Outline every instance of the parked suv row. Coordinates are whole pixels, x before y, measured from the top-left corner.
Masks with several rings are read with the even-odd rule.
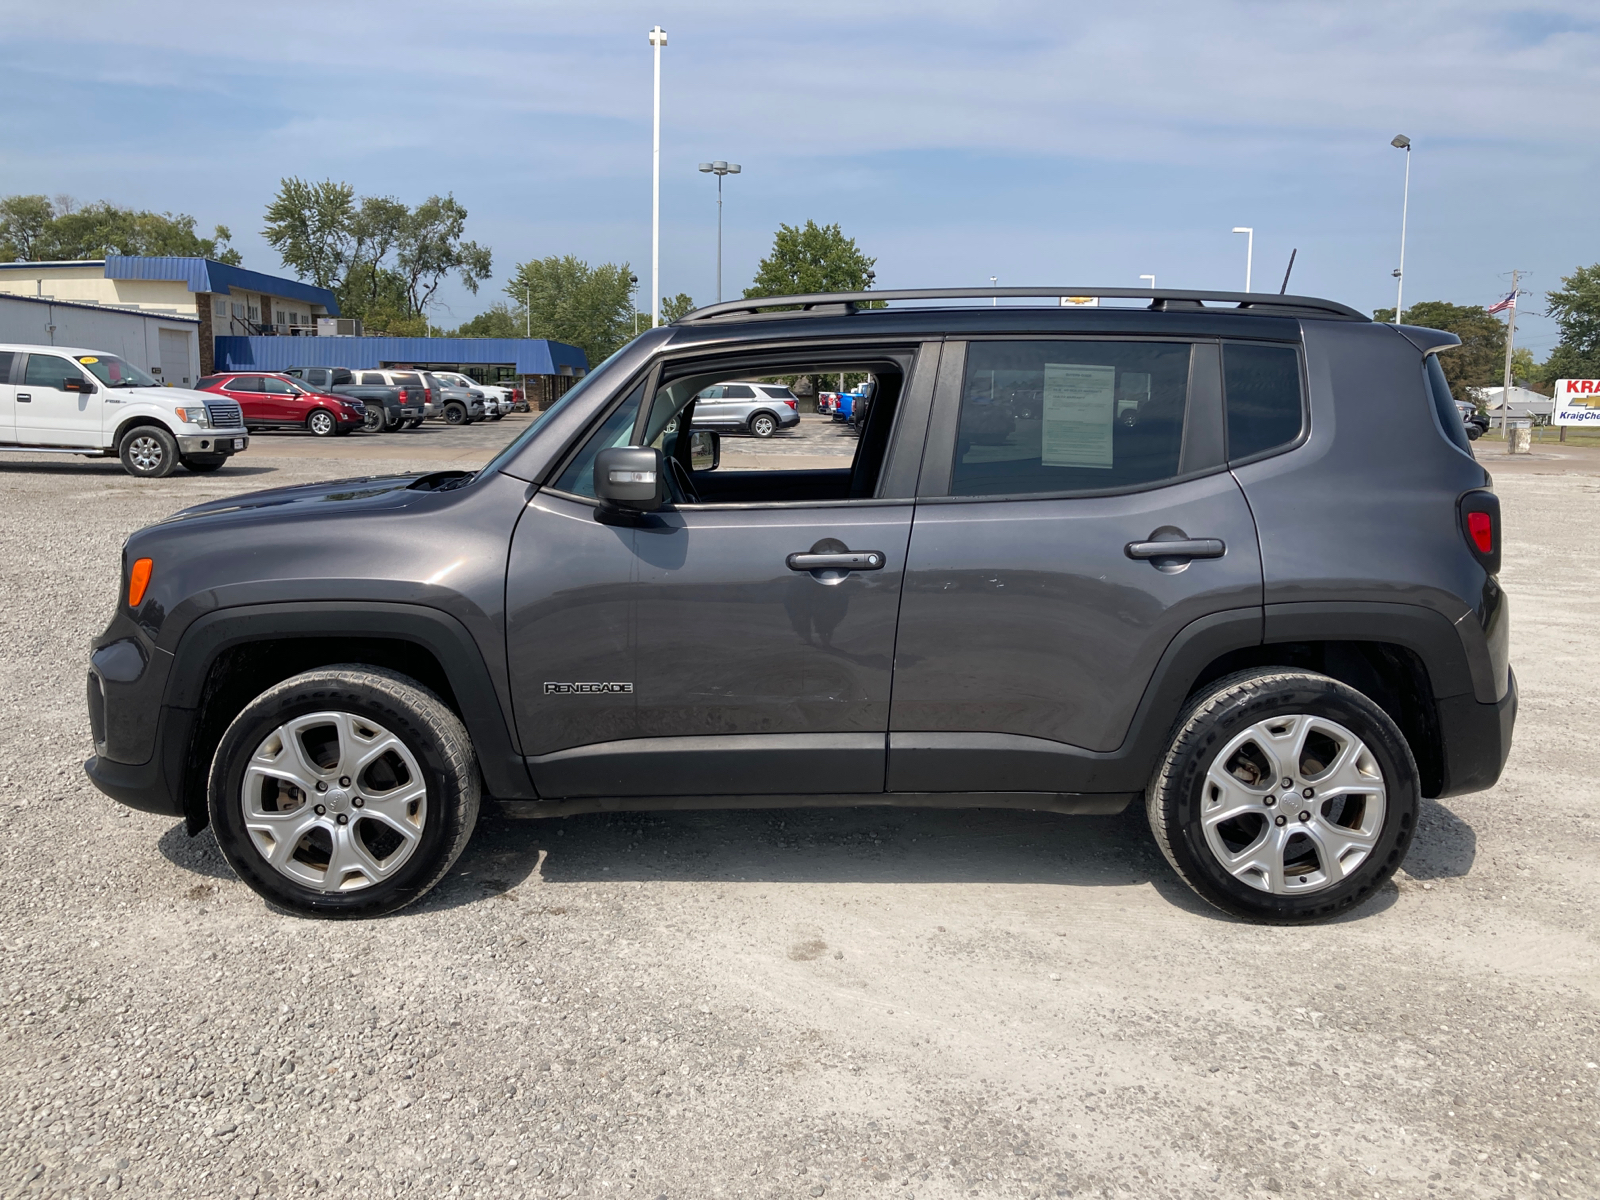
[[[1516,713],[1498,498],[1473,454],[1438,359],[1459,341],[1435,330],[1375,323],[1352,307],[1304,296],[1071,288],[774,297],[721,304],[644,333],[585,378],[481,470],[284,488],[197,505],[126,540],[113,619],[94,645],[87,689],[95,784],[126,803],[208,825],[239,877],[276,905],[321,916],[368,916],[409,904],[446,876],[488,798],[500,812],[541,818],[620,809],[866,804],[1015,807],[1061,813],[1113,813],[1138,802],[1175,873],[1219,909],[1256,919],[1295,922],[1343,913],[1380,892],[1418,835],[1422,801],[1490,788],[1504,767]],[[843,373],[871,376],[877,386],[848,466],[797,470],[787,455],[755,455],[753,468],[722,468],[719,432],[694,428],[729,380]],[[1089,294],[1140,305],[1061,309],[1057,296]]]
[[[305,428],[317,436],[342,436],[362,427],[377,432],[420,427],[426,419],[437,418],[450,425],[470,424],[489,415],[485,404],[493,404],[492,420],[503,416],[498,402],[486,401],[482,393],[459,386],[430,372],[385,369],[293,368],[285,372],[227,371],[204,377],[195,384],[198,389],[224,396],[238,404],[248,428],[258,430]]]

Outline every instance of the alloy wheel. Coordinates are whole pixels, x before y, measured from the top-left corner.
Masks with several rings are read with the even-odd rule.
[[[1343,725],[1318,715],[1280,715],[1259,722],[1233,737],[1216,755],[1202,785],[1201,824],[1207,846],[1225,871],[1249,886],[1276,895],[1306,894],[1336,885],[1358,869],[1374,849],[1384,824],[1387,789],[1379,762],[1363,741]]]
[[[159,469],[164,459],[164,449],[157,439],[148,435],[136,435],[128,446],[128,458],[139,472],[153,472]]]
[[[294,882],[324,893],[343,893],[367,888],[390,877],[408,861],[419,844],[428,815],[426,778],[412,751],[395,735],[365,716],[337,710],[301,715],[273,730],[254,750],[245,769],[240,798],[244,824],[252,845],[268,865]]]

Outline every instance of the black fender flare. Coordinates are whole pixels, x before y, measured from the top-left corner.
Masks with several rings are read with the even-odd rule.
[[[466,627],[454,615],[423,605],[388,602],[319,601],[274,603],[217,609],[196,619],[186,630],[175,649],[165,701],[167,707],[192,710],[201,705],[210,668],[222,652],[248,643],[299,637],[335,637],[384,638],[409,642],[429,652],[444,671],[476,753],[487,793],[500,798],[533,798],[535,794],[480,648]]]

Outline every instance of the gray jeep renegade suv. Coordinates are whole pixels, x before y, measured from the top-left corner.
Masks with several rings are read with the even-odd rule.
[[[1380,324],[1329,300],[1250,294],[1099,290],[1117,305],[1063,310],[1055,297],[1096,293],[1079,287],[808,296],[722,303],[640,336],[591,373],[483,469],[284,488],[203,504],[129,537],[117,613],[94,646],[88,682],[93,782],[117,800],[210,827],[239,876],[275,904],[322,916],[365,916],[397,909],[436,885],[465,846],[483,801],[529,817],[619,809],[816,805],[1008,806],[1067,813],[1114,813],[1142,797],[1160,849],[1195,891],[1229,913],[1280,922],[1323,917],[1360,904],[1398,868],[1414,835],[1421,801],[1490,787],[1506,761],[1515,713],[1497,497],[1471,451],[1435,355],[1457,341],[1438,331]],[[820,441],[812,457],[723,454],[716,433],[692,430],[694,398],[718,380],[870,372],[879,392],[860,439]]]

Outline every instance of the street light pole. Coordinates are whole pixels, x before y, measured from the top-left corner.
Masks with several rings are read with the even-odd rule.
[[[525,336],[531,339],[531,285],[525,284]]]
[[[629,278],[630,284],[630,294],[632,298],[633,318],[633,331],[636,337],[638,333],[638,320],[639,312],[637,304],[637,297],[638,277],[634,274],[630,274]]]
[[[1251,279],[1253,256],[1253,227],[1234,227],[1232,232],[1236,234],[1242,233],[1247,235],[1247,256],[1245,290],[1248,294],[1251,290]]]
[[[657,24],[649,33],[649,42],[654,49],[654,104],[653,137],[652,236],[652,328],[660,324],[659,249],[660,121],[661,71],[661,50],[667,43],[666,32]]]
[[[719,160],[709,163],[701,163],[698,168],[701,173],[712,173],[716,175],[718,187],[717,254],[717,283],[716,294],[718,303],[722,302],[722,187],[723,177],[729,174],[739,174],[742,169],[739,164]]]
[[[1409,172],[1411,149],[1411,143],[1407,135],[1399,134],[1392,139],[1391,146],[1405,150],[1405,162],[1399,268],[1392,272],[1397,281],[1397,297],[1395,325],[1401,324],[1403,311],[1403,277],[1409,190]]]
[[[997,283],[998,277],[994,275],[990,276],[991,287],[997,287]],[[997,307],[997,297],[992,297],[992,306]]]

